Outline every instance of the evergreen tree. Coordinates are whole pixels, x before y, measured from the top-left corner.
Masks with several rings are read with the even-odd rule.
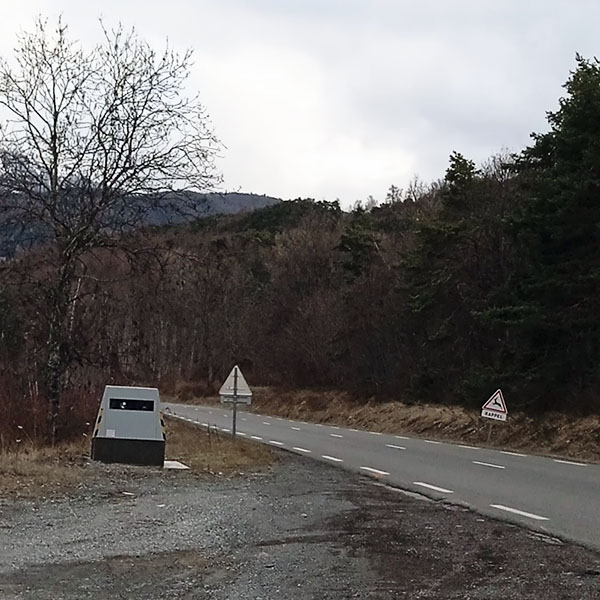
[[[516,334],[514,348],[513,369],[525,375],[532,384],[541,405],[550,406],[553,398],[564,398],[564,392],[592,387],[600,381],[599,355],[600,351],[600,200],[600,63],[597,59],[589,60],[577,55],[577,66],[565,84],[566,96],[560,99],[558,111],[548,113],[549,131],[543,134],[533,134],[534,143],[517,157],[516,167],[525,197],[522,208],[513,221],[524,249],[523,260],[512,282],[513,301],[498,313]]]

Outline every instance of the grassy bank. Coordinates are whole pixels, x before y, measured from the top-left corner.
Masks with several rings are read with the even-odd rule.
[[[0,497],[12,497],[31,498],[73,494],[89,480],[96,477],[105,477],[107,467],[90,461],[90,438],[81,438],[80,440],[51,447],[37,447],[32,444],[26,444],[16,449],[0,453]],[[191,467],[189,473],[197,475],[228,475],[260,469],[277,460],[276,455],[268,447],[239,440],[233,441],[230,436],[211,430],[201,429],[173,419],[166,419],[167,439],[166,453],[167,459],[178,460]],[[144,467],[131,467],[139,471]]]

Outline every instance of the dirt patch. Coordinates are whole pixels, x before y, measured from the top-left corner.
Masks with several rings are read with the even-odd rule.
[[[26,579],[28,588],[36,591],[37,599],[80,598],[125,598],[123,594],[132,591],[137,597],[152,598],[183,598],[201,584],[208,570],[208,561],[199,551],[175,551],[144,556],[114,556],[102,561],[96,561],[66,564],[58,568],[54,564],[40,565],[28,569]],[[3,587],[6,593],[16,593],[23,588],[23,573],[16,573],[5,577],[0,585],[0,591]],[[160,582],[148,574],[160,572]],[[182,578],[182,573],[187,573],[187,577]]]
[[[456,600],[468,598],[474,600],[513,599],[596,598],[600,587],[600,555],[581,548],[563,543],[559,540],[498,521],[491,520],[454,505],[399,499],[397,491],[383,490],[375,497],[370,491],[350,490],[346,492],[358,508],[352,513],[344,514],[335,521],[335,528],[344,531],[355,553],[369,553],[379,558],[374,564],[384,581],[394,582],[397,590],[403,592],[396,597]]]

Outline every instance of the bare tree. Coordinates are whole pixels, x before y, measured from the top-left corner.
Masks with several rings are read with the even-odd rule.
[[[87,52],[69,38],[67,27],[60,20],[53,31],[46,22],[38,19],[34,31],[20,36],[12,62],[0,61],[0,116],[5,116],[0,137],[0,228],[16,236],[22,244],[28,237],[47,244],[48,252],[37,252],[38,264],[28,263],[28,276],[33,279],[41,273],[46,284],[47,305],[43,380],[49,401],[50,436],[56,441],[61,391],[71,358],[69,324],[82,289],[81,281],[86,275],[86,257],[96,249],[119,246],[119,234],[149,222],[160,213],[171,217],[195,210],[194,198],[183,191],[204,191],[214,186],[218,179],[212,162],[220,146],[212,131],[204,109],[196,97],[187,97],[185,89],[190,71],[191,53],[180,55],[168,48],[158,54],[132,31],[103,29],[104,42]],[[2,268],[11,269],[15,261],[7,261]]]

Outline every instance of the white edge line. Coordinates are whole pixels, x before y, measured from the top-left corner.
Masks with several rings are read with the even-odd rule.
[[[343,462],[343,459],[338,458],[327,455],[322,455],[321,458],[335,462]]]
[[[360,469],[369,472],[379,475],[386,476],[384,475],[389,475],[389,473],[384,471],[369,467],[361,466]]]
[[[411,438],[404,436],[398,435],[394,436],[398,439],[405,440],[410,440]]]
[[[237,435],[245,437],[247,436],[247,434],[243,432],[237,432]]]
[[[306,448],[296,447],[291,448],[299,452],[306,453],[311,453],[311,450],[305,449]]]
[[[588,465],[584,463],[582,463],[571,461],[558,459],[554,459],[553,458],[554,462],[562,464],[570,465],[574,466],[587,467]]]
[[[252,437],[251,435],[251,439],[260,440],[264,439],[262,437],[253,435]]]
[[[476,461],[472,461],[473,464],[499,469],[505,469],[506,467],[502,465],[498,465],[484,462]]]
[[[433,440],[423,440],[425,443],[438,445],[442,443],[441,442]]]
[[[468,445],[460,445],[459,443],[458,447],[462,448],[467,449],[479,450],[481,448],[477,447]]]
[[[274,440],[269,440],[269,442],[268,443],[279,446],[283,446],[284,445],[283,442],[278,441]]]
[[[455,493],[451,490],[435,486],[422,482],[413,482],[413,485],[421,486],[422,487],[443,493]]]
[[[502,505],[491,504],[490,506],[493,508],[526,517],[536,520],[545,521],[550,520],[546,517],[530,513],[509,507]]]
[[[384,435],[380,432],[369,431],[368,433],[369,433],[373,435]]]
[[[500,453],[513,456],[521,457],[525,457],[527,456],[526,454],[509,451],[499,451]]]
[[[291,429],[296,431],[300,431],[302,430],[298,427],[291,427]]]

